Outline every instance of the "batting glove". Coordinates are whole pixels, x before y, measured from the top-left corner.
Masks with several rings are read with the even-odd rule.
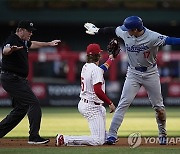
[[[99,28],[97,28],[94,24],[90,23],[85,23],[84,26],[87,30],[86,31],[87,34],[94,35],[97,33],[98,33]]]

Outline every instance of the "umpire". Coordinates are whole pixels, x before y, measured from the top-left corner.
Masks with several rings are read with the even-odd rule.
[[[10,35],[3,46],[2,51],[2,63],[1,78],[1,82],[3,87],[12,98],[12,103],[13,109],[0,123],[0,138],[4,137],[4,136],[20,123],[27,113],[30,126],[29,137],[28,144],[44,144],[49,142],[49,139],[42,138],[39,134],[41,119],[42,114],[39,101],[31,89],[26,78],[27,78],[28,74],[28,49],[33,49],[42,47],[47,46],[56,46],[61,40],[54,40],[50,42],[46,42],[30,41],[30,37],[32,36],[32,33],[35,29],[32,22],[27,20],[19,22],[18,26],[15,33]]]

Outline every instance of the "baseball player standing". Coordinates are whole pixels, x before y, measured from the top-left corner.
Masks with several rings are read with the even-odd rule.
[[[103,77],[104,71],[106,71],[111,64],[112,62],[112,55],[110,55],[108,60],[102,65],[99,67],[100,54],[102,50],[101,50],[99,45],[97,44],[91,44],[87,46],[87,61],[84,65],[81,72],[81,89],[80,96],[81,100],[79,101],[78,108],[79,112],[86,118],[89,124],[90,132],[91,132],[91,136],[67,136],[59,134],[57,135],[56,140],[56,146],[65,145],[91,145],[93,146],[98,145],[102,145],[105,143],[106,133],[105,128],[106,110],[104,106],[103,105],[104,102],[108,104],[110,109],[110,113],[114,112],[115,108],[115,107],[111,100],[106,96],[105,91],[105,82]]]
[[[44,144],[49,142],[49,139],[42,138],[39,134],[41,119],[42,114],[39,101],[32,91],[26,78],[27,78],[29,69],[28,66],[28,50],[32,48],[33,49],[42,47],[47,46],[56,46],[61,40],[56,40],[49,42],[29,41],[32,34],[35,29],[32,22],[27,20],[24,20],[19,22],[18,26],[15,33],[11,34],[6,41],[2,49],[2,64],[1,79],[1,83],[3,87],[8,93],[12,99],[13,110],[0,122],[0,138],[4,137],[8,133],[15,127],[16,127],[25,116],[27,113],[30,125],[29,138],[28,144]]]
[[[108,135],[107,144],[114,144],[117,138],[117,133],[120,126],[123,120],[126,111],[135,97],[139,90],[141,86],[144,86],[148,94],[149,99],[152,105],[152,106],[156,113],[156,119],[159,131],[159,143],[164,146],[167,142],[166,125],[166,113],[161,93],[161,88],[159,75],[157,66],[156,64],[157,60],[156,56],[160,46],[169,45],[180,45],[180,38],[169,37],[150,30],[143,26],[143,22],[141,18],[137,16],[128,16],[124,21],[123,26],[113,27],[97,28],[94,24],[90,23],[85,23],[84,27],[88,30],[85,32],[91,35],[100,34],[113,34],[117,37],[122,38],[125,44],[126,52],[127,53],[129,66],[128,67],[126,79],[123,88],[121,96],[119,103],[112,120]]]

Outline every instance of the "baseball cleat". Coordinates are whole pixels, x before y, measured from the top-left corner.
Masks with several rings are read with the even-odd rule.
[[[38,136],[34,138],[30,137],[29,138],[28,144],[45,144],[49,142],[50,140],[49,139],[45,139],[39,136]]]
[[[159,144],[162,145],[166,145],[167,143],[167,137],[165,136],[160,136],[159,139]]]
[[[106,143],[106,144],[110,145],[114,145],[118,140],[116,138],[111,136],[112,137],[108,137]]]
[[[57,134],[56,139],[55,145],[58,146],[64,145],[64,139],[63,135],[59,134]]]

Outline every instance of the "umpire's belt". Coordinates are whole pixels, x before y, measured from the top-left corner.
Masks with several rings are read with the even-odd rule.
[[[153,66],[147,67],[135,67],[135,70],[142,72],[146,72],[148,68],[151,68],[149,67],[153,68],[155,65],[156,67],[156,63],[152,65]]]
[[[1,71],[1,74],[4,74],[11,75],[20,79],[22,79],[26,80],[26,78],[24,77],[22,77],[14,73],[7,71]]]
[[[81,100],[86,103],[88,103],[91,102],[86,99],[82,98]],[[98,103],[91,101],[96,105],[100,105],[102,104]]]

